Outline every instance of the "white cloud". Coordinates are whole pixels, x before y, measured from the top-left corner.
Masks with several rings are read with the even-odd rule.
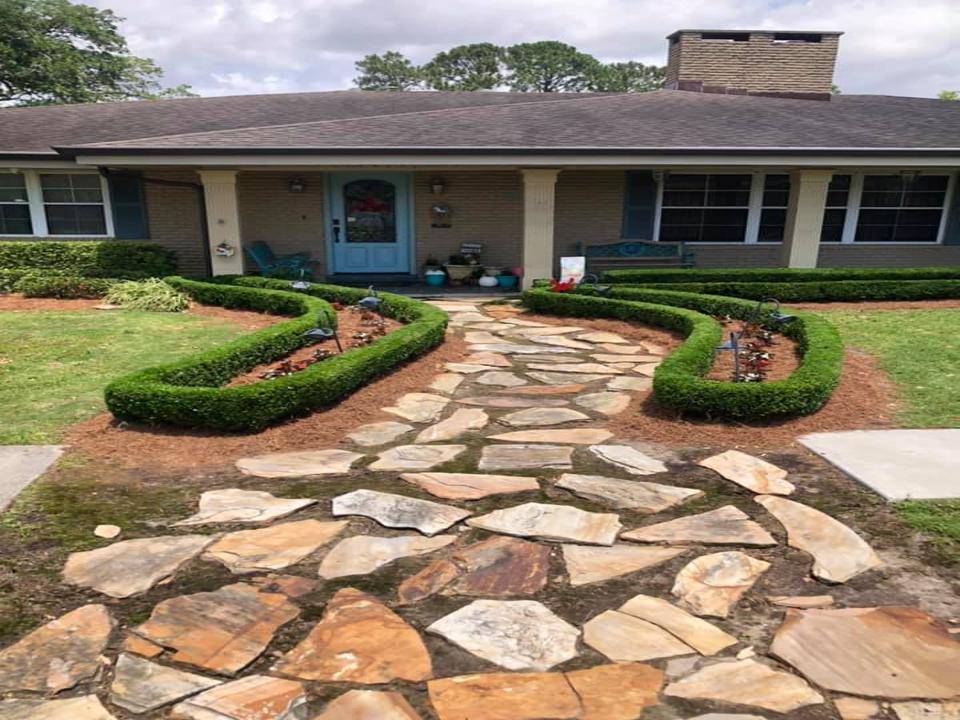
[[[956,0],[928,0],[921,4],[895,0],[694,0],[590,0],[417,0],[217,0],[206,5],[189,0],[86,0],[127,18],[122,28],[134,52],[155,59],[166,71],[168,84],[188,83],[204,95],[350,88],[354,62],[364,55],[396,48],[421,63],[439,50],[463,43],[487,41],[503,44],[544,39],[563,40],[606,60],[635,60],[664,63],[666,51],[665,35],[678,28],[757,28],[843,30],[836,79],[844,92],[931,96],[946,88],[960,88],[960,12]]]

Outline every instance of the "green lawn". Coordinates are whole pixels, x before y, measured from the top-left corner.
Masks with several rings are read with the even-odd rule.
[[[65,312],[0,312],[0,444],[57,443],[66,427],[96,414],[104,409],[102,389],[112,379],[141,367],[169,361],[218,345],[246,331],[241,325],[222,320],[186,314],[88,310]]]
[[[956,427],[960,425],[960,309],[864,311],[859,310],[826,311],[821,313],[837,326],[846,344],[872,353],[895,382],[904,405],[898,419],[902,425],[909,427]]]
[[[960,425],[960,309],[869,311],[859,310],[827,311],[821,313],[838,327],[846,344],[868,351],[877,357],[881,366],[896,383],[903,406],[898,419],[902,425],[910,427],[956,427]],[[930,534],[933,547],[945,561],[960,564],[960,501],[948,501],[910,501],[895,504],[895,508],[906,525]]]

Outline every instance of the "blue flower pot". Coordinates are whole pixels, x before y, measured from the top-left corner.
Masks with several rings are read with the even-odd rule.
[[[504,289],[514,288],[517,284],[518,278],[512,275],[500,275],[497,279],[500,287]]]
[[[443,273],[430,273],[425,275],[425,281],[428,286],[432,286],[436,287],[443,286],[447,276]]]

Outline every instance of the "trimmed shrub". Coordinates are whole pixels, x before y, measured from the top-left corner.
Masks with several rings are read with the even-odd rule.
[[[176,271],[175,253],[153,243],[118,241],[30,241],[0,241],[0,269],[33,269],[46,268],[66,274],[78,276],[115,277],[129,277],[129,273],[135,273],[142,277],[168,275]]]
[[[846,302],[927,300],[960,298],[960,280],[837,280],[833,281],[799,282],[717,282],[617,285],[618,288],[669,288],[676,291],[711,294],[758,300],[772,297],[784,302]]]
[[[384,315],[409,323],[366,346],[349,350],[288,376],[242,386],[223,387],[231,379],[263,363],[276,361],[308,343],[303,333],[319,324],[334,326],[337,318],[330,302],[352,303],[366,295],[366,291],[330,285],[313,285],[303,292],[292,292],[289,282],[259,278],[234,278],[213,283],[167,278],[169,284],[201,303],[293,316],[293,319],[250,334],[221,347],[172,364],[144,369],[112,382],[105,390],[107,406],[118,419],[226,431],[257,431],[281,421],[327,406],[386,372],[442,342],[446,326],[446,314],[420,301],[382,293]]]
[[[189,308],[189,298],[164,281],[157,278],[151,278],[140,281],[126,281],[118,282],[109,289],[105,297],[107,302],[118,305],[130,310],[161,312],[181,312]]]
[[[108,279],[52,274],[41,272],[28,272],[21,275],[12,285],[11,291],[22,293],[25,297],[70,299],[81,298],[99,298],[104,296],[114,281]]]
[[[610,270],[604,273],[604,281],[612,283],[643,284],[678,283],[740,282],[791,283],[849,280],[871,281],[882,280],[960,280],[960,266],[947,267],[893,268],[826,268],[804,269],[774,268],[650,269],[628,269]]]
[[[828,322],[813,314],[796,312],[796,319],[778,330],[796,342],[802,356],[798,368],[786,379],[760,383],[737,383],[712,380],[704,377],[712,365],[716,349],[722,340],[724,330],[712,316],[725,315],[741,319],[751,319],[755,311],[755,303],[738,299],[662,290],[614,288],[610,296],[599,296],[586,290],[573,294],[563,294],[537,289],[525,291],[523,303],[536,311],[582,317],[601,317],[640,322],[679,332],[685,336],[685,342],[666,358],[654,372],[653,389],[658,402],[679,412],[703,417],[758,421],[813,413],[825,403],[839,381],[844,348],[837,332]]]

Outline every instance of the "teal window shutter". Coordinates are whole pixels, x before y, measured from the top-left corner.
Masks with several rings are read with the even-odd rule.
[[[118,239],[149,239],[149,229],[147,219],[146,202],[142,179],[137,175],[121,174],[110,174],[108,180],[115,236]]]
[[[622,224],[622,235],[623,239],[653,240],[656,211],[657,187],[652,171],[627,171]]]
[[[943,240],[944,245],[960,245],[960,178],[957,178],[954,183],[954,189],[948,205],[948,213]]]

